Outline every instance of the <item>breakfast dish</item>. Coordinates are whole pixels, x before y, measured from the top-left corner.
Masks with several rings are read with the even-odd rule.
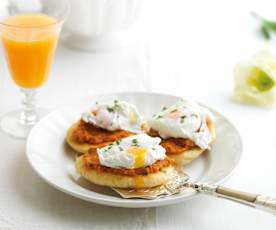
[[[213,121],[213,116],[209,110],[193,102],[183,100],[168,108],[164,108],[163,110],[147,121],[147,131],[150,136],[162,138],[161,145],[166,149],[166,153],[170,158],[174,159],[176,164],[181,165],[186,165],[196,158],[206,150],[210,148],[210,144],[215,138],[215,131]]]
[[[157,137],[151,137],[146,134],[137,134],[114,142],[102,148],[98,148],[96,152],[92,151],[77,158],[76,163],[77,171],[85,178],[91,182],[100,185],[119,188],[148,188],[161,185],[167,182],[172,175],[173,171],[172,160],[167,157],[165,153],[165,149],[160,145],[161,139]]]
[[[130,102],[138,107],[140,112],[146,117],[150,117],[164,105],[172,105],[181,99],[177,96],[171,95],[141,92],[130,92],[128,93],[114,93],[89,96],[81,99],[68,106],[59,108],[42,118],[32,130],[28,138],[26,145],[26,150],[27,158],[33,170],[45,181],[51,186],[65,193],[86,201],[110,206],[139,208],[154,207],[183,202],[189,199],[197,193],[189,189],[181,191],[181,193],[159,199],[148,200],[135,198],[129,199],[124,199],[117,193],[105,186],[98,186],[82,177],[76,169],[76,163],[73,157],[76,153],[64,145],[64,138],[70,126],[78,119],[80,114],[87,109],[91,105],[91,101],[110,101],[116,98],[121,100]],[[242,144],[240,136],[236,128],[223,116],[214,110],[210,109],[215,118],[216,133],[217,135],[216,141],[212,143],[212,148],[196,161],[185,166],[185,172],[193,177],[195,181],[208,181],[208,183],[218,183],[226,178],[238,164],[242,153]]]
[[[83,113],[81,119],[76,123],[71,126],[67,133],[66,141],[74,150],[80,153],[87,153],[88,149],[95,152],[97,148],[103,147],[117,140],[142,132],[141,129],[143,121],[142,116],[138,112],[135,106],[124,101],[115,100],[111,103],[107,104],[101,104],[97,103],[87,112]]]
[[[144,124],[142,117],[137,111],[135,106],[124,101],[115,100],[109,104],[95,104],[90,111],[83,113],[81,120],[70,128],[67,134],[67,143],[75,150],[80,153],[86,153],[76,159],[76,169],[83,177],[95,184],[112,187],[121,188],[148,188],[157,186],[166,183],[172,174],[173,168],[173,162],[177,165],[185,165],[193,160],[210,147],[210,143],[215,139],[215,133],[213,123],[213,117],[210,111],[192,102],[182,100],[170,107],[164,109]]]

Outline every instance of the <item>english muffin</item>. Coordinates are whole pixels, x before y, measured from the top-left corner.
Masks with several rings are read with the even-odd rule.
[[[87,112],[83,113],[81,119],[70,127],[67,133],[66,140],[69,145],[76,151],[80,153],[86,153],[90,149],[96,151],[97,148],[103,147],[117,140],[142,132],[143,118],[138,112],[135,106],[126,102],[122,101],[115,100],[108,104],[101,104],[97,103]]]
[[[151,137],[146,134],[140,134],[138,135],[130,136],[105,147],[97,149],[96,153],[94,150],[77,158],[76,163],[77,171],[85,178],[91,182],[99,185],[120,188],[148,188],[158,186],[166,183],[170,179],[173,174],[174,169],[172,165],[172,160],[165,155],[165,149],[159,145],[160,141],[160,138],[155,138]]]

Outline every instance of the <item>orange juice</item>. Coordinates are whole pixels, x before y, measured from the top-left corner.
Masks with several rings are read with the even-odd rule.
[[[18,86],[25,88],[38,88],[46,81],[53,59],[59,33],[59,27],[55,18],[42,14],[22,14],[10,17],[4,21],[5,26],[2,29],[2,40],[6,57],[12,77]]]

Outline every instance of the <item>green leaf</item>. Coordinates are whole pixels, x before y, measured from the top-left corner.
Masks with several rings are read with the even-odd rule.
[[[269,31],[269,29],[264,25],[262,25],[261,28],[261,32],[264,38],[268,40],[271,38]]]
[[[262,24],[263,22],[263,26],[264,26],[268,29],[273,30],[271,31],[276,31],[276,22],[274,21],[267,20],[263,20]]]
[[[255,12],[251,12],[251,15],[257,19],[261,24],[261,26],[260,30],[264,38],[268,40],[271,38],[271,32],[276,32],[276,21],[274,21],[268,20],[264,18]]]

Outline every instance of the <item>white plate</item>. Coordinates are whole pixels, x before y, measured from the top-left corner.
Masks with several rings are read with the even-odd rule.
[[[141,113],[147,118],[151,116],[158,111],[164,106],[168,106],[173,104],[180,99],[176,96],[150,93],[115,93],[109,94],[93,96],[80,100],[73,105],[58,109],[52,112],[41,120],[32,130],[27,141],[26,149],[29,161],[33,169],[48,183],[58,189],[73,196],[89,201],[105,205],[123,207],[152,207],[178,203],[192,197],[196,193],[190,190],[173,196],[155,200],[131,199],[124,199],[119,197],[115,192],[108,188],[94,185],[83,179],[76,179],[74,168],[74,153],[66,144],[64,140],[67,130],[73,123],[79,119],[81,113],[89,108],[94,101],[104,102],[119,99],[125,100],[136,105]],[[241,139],[237,131],[228,120],[218,113],[212,110],[216,118],[215,125],[217,134],[217,138],[212,147],[211,151],[207,152],[186,167],[187,173],[195,180],[214,183],[221,181],[229,175],[239,162],[242,149]]]

